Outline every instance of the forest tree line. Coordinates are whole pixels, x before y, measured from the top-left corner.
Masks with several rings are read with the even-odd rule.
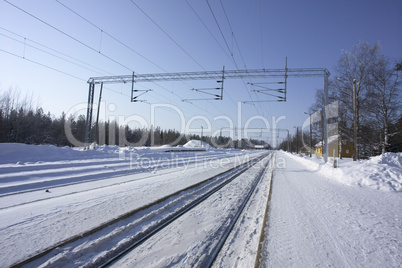
[[[86,123],[86,119],[84,115],[80,115],[77,117],[63,113],[58,117],[53,116],[50,112],[45,113],[42,108],[34,108],[32,104],[32,97],[26,96],[22,98],[21,93],[18,89],[11,88],[7,91],[0,93],[0,143],[11,142],[9,143],[42,144],[50,144],[58,146],[84,146],[84,142]],[[143,128],[131,128],[127,126],[118,125],[114,120],[110,122],[100,122],[97,129],[94,124],[91,129],[91,142],[95,142],[100,145],[141,146],[158,146],[168,144],[173,146],[182,145],[191,140],[201,140],[214,147],[227,148],[251,148],[255,145],[262,145],[266,148],[271,148],[265,141],[254,139],[233,140],[232,138],[223,136],[214,137],[206,136],[201,137],[197,134],[186,134],[181,133],[176,130],[163,130],[159,127]]]

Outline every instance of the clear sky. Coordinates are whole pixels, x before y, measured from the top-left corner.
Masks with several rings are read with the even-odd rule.
[[[383,54],[393,60],[402,58],[402,0],[333,1],[327,0],[278,0],[274,1],[258,0],[243,1],[237,0],[170,0],[121,0],[117,1],[95,0],[80,1],[76,0],[2,0],[0,4],[0,90],[4,91],[10,88],[18,88],[23,93],[33,94],[45,111],[59,116],[62,111],[84,113],[88,96],[88,78],[99,76],[155,73],[221,70],[224,65],[226,70],[246,69],[271,69],[284,68],[286,56],[289,68],[327,68],[335,76],[334,68],[343,50],[350,50],[358,41],[366,41],[373,45],[378,41],[381,45]],[[295,132],[294,126],[301,126],[306,118],[305,113],[314,100],[315,91],[323,87],[323,78],[290,78],[288,82],[287,103],[241,103],[267,99],[266,95],[259,94],[246,82],[262,82],[245,80],[225,80],[223,101],[199,101],[183,102],[182,100],[206,97],[190,89],[216,87],[216,81],[195,81],[136,84],[137,89],[153,89],[141,97],[146,103],[130,103],[131,84],[105,85],[101,113],[103,121],[110,116],[130,120],[133,126],[142,123],[158,125],[165,129],[180,129],[183,125],[193,129],[204,128],[204,133],[211,135],[215,130],[228,128],[231,122],[237,127],[244,127],[251,120],[249,127],[261,128],[265,119],[272,127],[275,120],[279,120],[277,126]],[[255,132],[255,137],[268,135]],[[100,91],[97,86],[95,100]],[[212,124],[209,132],[207,121]]]

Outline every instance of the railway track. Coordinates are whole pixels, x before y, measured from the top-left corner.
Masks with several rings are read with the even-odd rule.
[[[198,166],[202,166],[204,161],[208,160],[208,156],[195,156],[186,160],[182,158],[174,159],[174,161],[170,159],[154,160],[151,158],[145,158],[149,163],[140,167],[135,164],[131,165],[128,161],[122,160],[118,163],[114,165],[108,164],[109,169],[115,170],[105,172],[101,169],[95,173],[79,174],[77,178],[72,179],[69,177],[52,180],[46,180],[30,183],[26,185],[6,186],[0,186],[0,198],[3,198],[0,206],[0,210],[43,201],[46,200],[91,191],[141,180],[145,180],[163,174],[169,174],[182,170],[187,170]],[[91,170],[104,166],[98,164],[94,167],[91,163],[87,168]],[[216,155],[213,160],[223,159],[226,155]],[[36,195],[38,193],[46,192],[51,194]],[[20,200],[19,196],[25,194],[24,198]],[[37,175],[34,171],[35,176],[41,176],[41,171]],[[26,194],[32,194],[32,197],[27,196]],[[12,177],[14,173],[10,173],[9,176]],[[128,175],[136,175],[132,178]],[[70,167],[67,168],[75,168],[74,166]],[[56,175],[56,171],[52,171]],[[44,172],[47,173],[47,168]]]
[[[168,226],[190,211],[194,209],[233,182],[244,173],[249,172],[252,167],[256,167],[258,163],[263,163],[254,174],[249,187],[242,196],[241,202],[236,205],[236,210],[224,221],[229,223],[219,229],[215,238],[218,242],[207,246],[208,250],[207,257],[201,258],[197,266],[204,267],[210,267],[219,253],[233,227],[236,223],[244,208],[249,201],[267,170],[267,166],[274,153],[259,157],[211,178],[205,180],[197,184],[163,198],[153,203],[125,214],[84,233],[70,238],[39,253],[22,262],[14,264],[13,267],[20,267],[25,266],[36,267],[42,265],[53,267],[68,267],[73,259],[76,266],[91,267],[108,267],[122,260],[134,250],[150,239],[156,236]],[[88,264],[88,259],[92,260]],[[102,252],[97,254],[94,252]]]
[[[143,158],[138,154],[138,159],[133,164],[131,159],[125,156],[121,159],[101,159],[97,161],[93,159],[83,163],[75,161],[63,163],[46,163],[42,165],[31,166],[30,164],[20,166],[16,165],[10,166],[6,165],[0,166],[0,178],[3,184],[9,182],[9,185],[0,185],[0,197],[16,195],[32,192],[39,191],[103,180],[109,180],[112,178],[164,169],[171,167],[181,167],[201,163],[209,159],[208,155],[198,155],[194,157],[178,158],[170,158],[156,159],[146,156]],[[225,158],[225,155],[216,155],[215,159]],[[68,170],[68,175],[62,174]],[[139,159],[142,164],[138,165],[138,160]],[[30,180],[31,178],[42,178],[38,179]],[[15,181],[20,182],[14,185]],[[24,184],[19,181],[26,181]]]

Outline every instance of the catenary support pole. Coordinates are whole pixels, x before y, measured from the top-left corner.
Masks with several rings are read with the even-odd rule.
[[[323,110],[324,118],[324,132],[323,151],[323,155],[325,163],[328,161],[328,124],[327,111],[326,111],[328,103],[328,74],[325,70],[324,73],[324,106]]]
[[[93,103],[94,97],[95,85],[94,83],[90,83],[89,86],[88,98],[87,111],[86,120],[85,139],[85,147],[86,149],[89,148],[90,140],[90,134],[92,122]]]
[[[103,84],[102,82],[101,85],[100,89],[98,105],[97,110],[96,126],[95,141],[97,138],[97,143],[100,144],[99,126],[99,119],[101,103],[102,96]]]
[[[354,152],[353,157],[353,161],[356,161],[357,159],[358,154],[357,139],[357,109],[356,90],[356,79],[353,79],[353,93],[352,91],[353,97],[353,134]]]

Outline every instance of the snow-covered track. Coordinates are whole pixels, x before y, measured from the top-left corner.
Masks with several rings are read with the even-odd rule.
[[[221,182],[213,187],[209,191],[195,199],[190,203],[179,210],[161,223],[150,230],[143,236],[136,240],[129,246],[99,266],[100,267],[108,267],[118,260],[122,258],[132,250],[163,229],[171,223],[179,218],[184,214],[191,210],[213,195],[246,171],[266,157],[266,154],[260,157],[231,170],[220,176]],[[240,216],[245,206],[249,201],[252,195],[266,170],[264,167],[260,172],[256,178],[242,203],[238,208],[233,218],[231,218],[230,223],[226,226],[223,229],[220,233],[220,237],[214,237],[218,241],[208,253],[208,258],[204,258],[199,267],[210,267],[221,250],[226,240]]]
[[[233,230],[236,224],[239,220],[247,204],[250,202],[251,198],[255,192],[258,185],[264,177],[266,173],[270,171],[268,168],[268,164],[272,161],[274,154],[270,154],[270,160],[266,162],[266,164],[264,168],[260,170],[255,179],[252,185],[245,198],[242,202],[234,216],[228,225],[222,233],[221,237],[217,241],[219,242],[209,251],[208,258],[204,258],[204,262],[201,262],[200,267],[211,267],[215,261],[218,255],[223,249],[223,247],[230,234]]]
[[[226,155],[218,152],[214,154],[204,154],[202,153],[194,155],[198,151],[188,151],[191,153],[181,152],[175,154],[165,153],[161,159],[160,154],[154,158],[151,156],[135,154],[136,159],[133,162],[132,156],[124,155],[119,157],[102,159],[94,159],[71,161],[62,161],[39,163],[29,163],[22,165],[9,165],[11,164],[0,165],[0,197],[5,196],[15,195],[37,191],[50,190],[54,188],[86,183],[99,180],[108,180],[115,177],[147,172],[164,169],[171,167],[179,167],[191,165],[204,162],[212,158],[218,159],[227,157]]]
[[[16,264],[13,266],[18,267],[29,264],[29,266],[38,266],[44,263],[53,267],[57,267],[68,266],[70,261],[75,258],[74,251],[67,253],[63,250],[81,248],[76,257],[87,261],[89,257],[82,257],[86,254],[95,255],[93,247],[102,248],[103,253],[95,257],[89,266],[109,265],[134,248],[140,245],[150,237],[193,208],[232,181],[266,156],[266,154],[259,157],[212,178],[207,179],[197,184],[163,198],[144,207],[134,210],[84,233],[70,238],[22,262]],[[256,178],[253,189],[258,182]],[[132,235],[133,231],[137,234]]]

